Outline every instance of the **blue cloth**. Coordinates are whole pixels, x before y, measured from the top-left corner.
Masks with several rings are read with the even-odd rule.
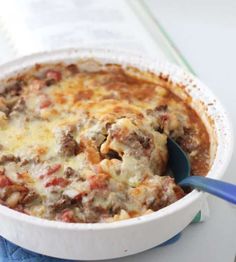
[[[0,236],[0,262],[14,262],[18,261],[23,262],[70,262],[74,260],[66,260],[54,258],[34,253],[34,252],[29,251],[17,246],[14,244],[6,240]],[[163,246],[175,243],[180,237],[180,233],[169,240],[159,246]]]

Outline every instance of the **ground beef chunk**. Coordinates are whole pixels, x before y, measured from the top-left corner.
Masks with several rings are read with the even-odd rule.
[[[50,207],[51,211],[54,212],[56,211],[57,212],[64,209],[68,207],[71,207],[72,203],[72,201],[69,197],[65,196],[64,196],[58,200],[53,204]]]
[[[168,111],[168,106],[164,104],[165,105],[162,105],[158,106],[153,109],[149,109],[146,111],[147,115],[149,115],[155,118],[156,120],[154,124],[153,122],[154,128],[154,130],[159,131],[157,132],[163,133],[164,131],[165,120],[166,122],[168,119],[167,113]]]
[[[122,160],[122,159],[119,155],[119,153],[114,150],[110,149],[106,155],[105,154],[105,158],[110,159],[115,159]]]
[[[32,157],[34,158],[28,159],[22,159],[21,157],[21,161],[20,165],[21,167],[29,164],[39,164],[41,162],[40,158],[41,157],[37,155],[37,156]]]
[[[25,110],[26,106],[26,105],[25,101],[23,97],[21,97],[12,108],[10,115],[11,116],[12,116],[19,112],[23,112]]]
[[[199,141],[197,141],[196,136],[196,131],[192,128],[184,128],[184,134],[181,138],[180,136],[177,141],[183,149],[185,151],[189,153],[190,153],[197,149],[199,145]]]
[[[150,148],[150,138],[146,136],[141,136],[137,135],[137,139],[144,149],[146,149]]]
[[[7,162],[16,162],[16,163],[21,161],[20,157],[17,157],[11,154],[7,155],[3,155],[0,159],[0,164],[3,164]]]
[[[20,96],[22,91],[22,88],[24,83],[22,81],[18,81],[13,84],[6,87],[5,90],[3,90],[1,94],[3,95],[16,96]]]
[[[146,112],[148,115],[153,115],[151,116],[157,117],[163,113],[166,113],[168,110],[168,106],[166,105],[162,105],[158,106],[153,109],[147,109]]]
[[[157,106],[155,109],[155,111],[164,112],[166,112],[168,110],[168,106],[166,105],[159,105],[161,106]]]
[[[31,160],[26,159],[23,159],[20,164],[21,167],[26,165],[31,162],[29,161]]]
[[[79,146],[75,139],[73,137],[70,133],[63,133],[60,140],[60,154],[67,157],[76,155],[78,152]]]
[[[140,135],[135,132],[131,132],[127,137],[122,138],[123,142],[128,145],[132,148],[136,149],[140,149],[141,147],[145,149],[151,148],[150,147],[150,138],[148,136]]]
[[[66,178],[69,178],[75,175],[75,173],[76,173],[74,169],[70,167],[67,167],[64,172],[64,176],[65,174]]]
[[[23,97],[21,97],[16,103],[12,109],[14,111],[19,111],[20,112],[24,110],[25,109],[25,105],[26,105],[25,101]]]
[[[72,74],[70,75],[74,75],[78,73],[79,71],[78,67],[76,66],[78,65],[72,64],[69,65],[65,68]]]
[[[22,199],[21,203],[24,204],[33,204],[31,203],[37,200],[35,199],[39,199],[40,196],[35,191],[31,191]]]
[[[55,79],[47,79],[49,80],[45,80],[45,85],[48,87],[54,85],[56,83]]]
[[[127,202],[127,196],[125,192],[115,192],[117,193],[111,192],[109,195],[108,199],[109,203],[109,213],[112,215],[114,215],[120,212],[121,209],[125,209],[125,206]]]
[[[0,97],[0,111],[4,112],[7,116],[10,110],[7,104],[7,102],[5,98],[1,96]]]
[[[84,216],[85,221],[83,222],[88,223],[97,223],[99,220],[100,215],[97,214],[102,213],[97,211],[98,210],[93,210],[88,208],[84,208],[83,213],[84,211],[85,217]]]

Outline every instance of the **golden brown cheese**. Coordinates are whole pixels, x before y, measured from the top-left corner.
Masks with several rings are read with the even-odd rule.
[[[192,175],[205,175],[209,167],[209,139],[206,129],[200,119],[187,103],[170,92],[168,81],[156,76],[156,80],[145,79],[145,74],[140,73],[141,77],[132,74],[130,70],[117,65],[102,65],[94,61],[80,61],[76,64],[36,65],[34,68],[2,85],[0,96],[0,203],[27,214],[49,219],[70,222],[110,222],[142,215],[155,211],[172,203],[184,196],[184,192],[174,182],[167,167],[168,157],[166,143],[168,135],[179,142],[191,159]]]

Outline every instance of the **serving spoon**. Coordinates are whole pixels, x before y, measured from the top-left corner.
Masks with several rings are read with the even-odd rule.
[[[197,176],[190,176],[190,171],[191,169],[190,162],[187,155],[177,143],[172,139],[168,138],[167,144],[169,155],[169,166],[173,173],[174,178],[176,183],[182,187],[189,186],[214,195],[231,203],[236,204],[236,185],[218,180],[205,177]]]

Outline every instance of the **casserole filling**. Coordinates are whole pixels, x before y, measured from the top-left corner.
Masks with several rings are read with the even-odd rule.
[[[168,168],[167,136],[174,138],[189,155],[192,167],[192,175],[206,175],[209,168],[209,137],[205,127],[196,113],[189,105],[187,100],[182,100],[171,92],[169,88],[173,84],[161,77],[153,76],[153,80],[145,78],[145,74],[136,69],[126,68],[112,64],[102,65],[94,61],[87,60],[72,64],[38,65],[22,74],[1,83],[0,98],[0,203],[21,212],[38,217],[66,222],[83,223],[110,222],[143,215],[160,209],[182,198],[186,193],[175,183]]]

